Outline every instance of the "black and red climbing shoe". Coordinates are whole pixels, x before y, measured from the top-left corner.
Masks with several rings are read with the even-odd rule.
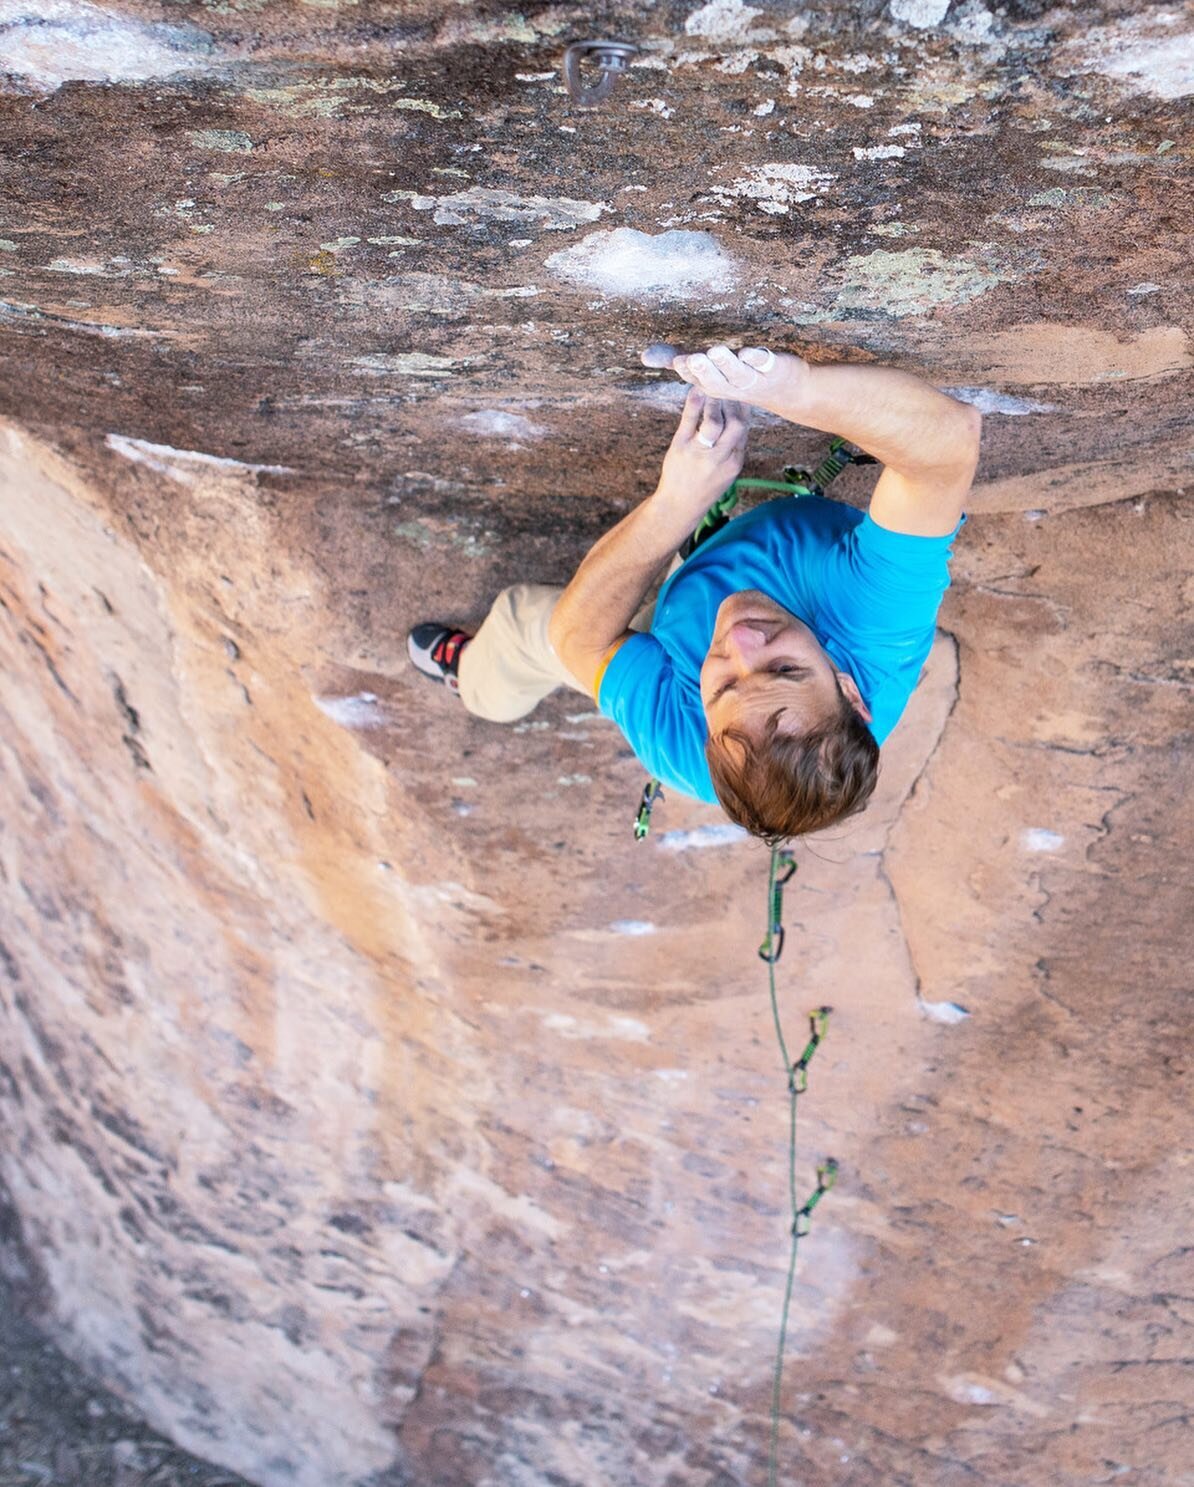
[[[459,662],[465,646],[473,637],[466,632],[437,622],[426,622],[413,627],[408,636],[408,653],[416,668],[431,679],[444,684],[451,690],[458,693],[460,688],[458,673]]]

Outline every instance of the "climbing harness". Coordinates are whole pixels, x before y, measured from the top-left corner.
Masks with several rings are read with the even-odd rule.
[[[794,466],[784,466],[784,480],[736,479],[718,500],[711,505],[693,532],[680,549],[680,556],[684,561],[701,545],[725,526],[739,500],[739,492],[748,489],[775,491],[796,497],[809,495],[822,496],[835,478],[851,463],[868,464],[876,463],[874,457],[854,448],[843,438],[835,437],[831,442],[826,456],[813,472]],[[633,827],[636,840],[643,840],[649,832],[651,811],[656,802],[665,797],[660,780],[652,777],[644,788]]]
[[[817,1167],[817,1186],[803,1204],[797,1206],[796,1169],[796,1122],[798,1097],[808,1089],[808,1066],[824,1037],[831,1008],[823,1006],[810,1013],[810,1037],[800,1057],[794,1062],[790,1059],[780,1019],[774,971],[783,949],[782,900],[783,887],[796,872],[796,861],[790,850],[772,849],[768,893],[768,931],[758,953],[768,963],[771,1008],[789,1095],[789,1144],[788,1177],[790,1221],[790,1252],[773,1379],[768,1487],[777,1487],[778,1441],[783,1361],[799,1242],[809,1231],[813,1211],[823,1195],[835,1184],[839,1164],[831,1156]]]

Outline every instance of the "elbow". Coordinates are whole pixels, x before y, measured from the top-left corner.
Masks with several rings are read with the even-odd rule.
[[[952,463],[968,469],[973,474],[979,462],[983,421],[982,413],[973,404],[958,403],[958,420],[956,433],[951,437]]]
[[[983,422],[983,416],[979,409],[973,404],[964,405],[967,428],[975,453],[978,451],[981,441]]]
[[[981,441],[983,422],[983,416],[977,407],[972,404],[960,404],[962,419],[962,443],[967,455],[972,456],[975,464],[977,464]]]

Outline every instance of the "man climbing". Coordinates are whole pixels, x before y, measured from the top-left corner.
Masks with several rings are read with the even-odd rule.
[[[979,458],[981,416],[905,371],[870,366],[812,365],[795,355],[717,345],[704,354],[684,355],[667,346],[648,349],[646,364],[670,367],[691,386],[655,491],[593,546],[566,588],[523,583],[502,591],[476,636],[439,622],[420,623],[410,634],[407,651],[420,671],[457,692],[470,713],[500,723],[522,718],[559,684],[587,693],[620,728],[642,763],[663,785],[723,808],[731,819],[774,846],[863,810],[876,784],[880,749],[913,692],[933,641],[937,611],[949,580],[948,563]],[[795,423],[843,436],[884,464],[866,513],[814,495],[767,501],[727,523],[682,560],[679,551],[742,468],[749,423],[747,403]],[[667,560],[672,564],[653,607],[642,601]]]

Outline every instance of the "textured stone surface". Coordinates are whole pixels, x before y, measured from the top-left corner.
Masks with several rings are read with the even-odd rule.
[[[408,670],[404,634],[421,617],[476,621],[504,583],[566,580],[590,543],[649,488],[681,398],[636,356],[650,340],[745,340],[911,367],[987,411],[984,457],[927,676],[889,746],[872,810],[801,853],[780,977],[790,1043],[817,1003],[837,1008],[801,1112],[801,1173],[832,1151],[843,1171],[802,1249],[780,1440],[787,1479],[816,1483],[1188,1485],[1191,1330],[1188,1062],[1190,634],[1189,33],[1177,9],[958,4],[548,6],[319,4],[28,5],[0,3],[0,657],[0,1177],[13,1195],[31,1303],[60,1346],[185,1447],[263,1484],[536,1487],[550,1482],[735,1487],[765,1472],[771,1367],[786,1261],[786,1101],[760,961],[767,854],[703,805],[669,797],[644,845],[629,833],[644,771],[579,694],[557,695],[514,729],[476,722]],[[558,82],[567,42],[612,33],[645,49],[604,106],[577,111]],[[824,437],[761,420],[749,474],[814,455]],[[834,492],[864,503],[874,473],[850,471]]]

